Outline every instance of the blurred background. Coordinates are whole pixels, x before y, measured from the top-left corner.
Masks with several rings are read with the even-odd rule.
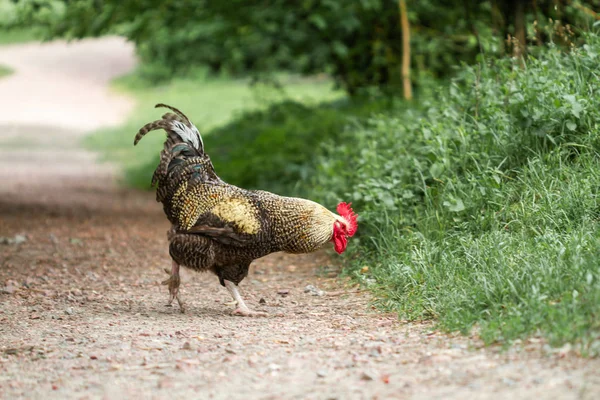
[[[231,184],[308,197],[332,206],[340,200],[352,201],[361,218],[360,238],[354,242],[345,272],[376,291],[378,305],[409,319],[437,319],[448,329],[468,330],[477,323],[486,342],[511,340],[541,331],[554,345],[577,341],[588,355],[600,352],[600,274],[597,265],[600,243],[598,225],[600,87],[598,77],[600,57],[600,1],[563,0],[399,0],[207,1],[159,0],[0,0],[0,174],[5,198],[36,187],[74,179],[80,184],[148,189],[164,137],[155,133],[133,148],[132,138],[141,125],[161,115],[152,106],[160,102],[174,105],[186,113],[200,129],[219,175]]]

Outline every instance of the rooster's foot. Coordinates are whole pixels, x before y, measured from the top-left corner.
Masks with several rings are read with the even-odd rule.
[[[251,317],[265,317],[269,315],[268,313],[264,312],[260,312],[249,309],[240,295],[236,284],[227,280],[224,280],[225,285],[228,290],[231,294],[233,298],[235,303],[237,303],[237,307],[231,314],[233,315]]]
[[[170,274],[170,278],[162,282],[163,285],[168,285],[170,297],[167,306],[172,306],[173,299],[176,299],[178,303],[181,313],[184,313],[185,311],[184,305],[179,296],[180,277],[179,276],[179,265],[173,262],[172,270],[170,271],[166,269],[165,270],[166,273]]]
[[[266,312],[254,311],[246,307],[239,307],[232,311],[231,315],[237,316],[250,317],[267,317],[270,315]]]

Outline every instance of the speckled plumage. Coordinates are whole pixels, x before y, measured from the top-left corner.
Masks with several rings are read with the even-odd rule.
[[[218,177],[208,155],[204,151],[202,139],[196,128],[182,112],[170,106],[158,105],[169,108],[174,112],[165,114],[162,119],[148,124],[141,128],[135,138],[135,145],[150,130],[163,129],[168,133],[152,182],[157,188],[156,199],[163,204],[164,211],[173,226],[168,236],[170,254],[175,262],[198,271],[212,270],[219,278],[222,285],[225,279],[237,284],[247,275],[249,266],[252,261],[273,252],[305,253],[317,250],[332,239],[334,222],[338,216],[317,203],[303,199],[279,196],[265,191],[248,191],[226,183]]]

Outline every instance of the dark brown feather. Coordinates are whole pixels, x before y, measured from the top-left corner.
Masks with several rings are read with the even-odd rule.
[[[159,129],[169,130],[170,128],[168,121],[162,119],[147,124],[142,127],[138,132],[135,137],[134,142],[135,146],[148,132]]]
[[[186,122],[189,127],[193,126],[193,125],[187,116],[182,112],[178,109],[172,106],[167,105],[162,103],[159,103],[155,105],[155,109],[160,107],[169,109],[176,113],[179,116]],[[165,114],[168,115],[170,114]]]

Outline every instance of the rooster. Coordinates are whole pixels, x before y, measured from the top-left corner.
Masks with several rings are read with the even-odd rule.
[[[163,209],[172,226],[168,233],[169,251],[172,261],[169,279],[162,283],[169,287],[169,306],[176,298],[183,313],[183,304],[179,296],[180,277],[178,269],[182,266],[198,271],[212,271],[218,278],[221,285],[227,288],[238,306],[231,314],[243,316],[265,316],[266,313],[250,310],[238,292],[238,285],[247,275],[252,261],[271,253],[281,251],[295,254],[312,252],[333,241],[335,251],[340,254],[346,250],[348,237],[352,237],[357,229],[357,216],[353,211],[350,204],[338,203],[336,215],[320,204],[306,199],[286,197],[259,190],[245,190],[226,183],[217,176],[209,156],[205,153],[203,140],[198,130],[182,112],[175,108],[164,104],[156,104],[171,110],[159,120],[147,124],[141,128],[135,137],[134,146],[150,131],[162,129],[168,134],[160,155],[160,160],[152,179],[152,185],[157,187],[155,199],[163,204]]]

